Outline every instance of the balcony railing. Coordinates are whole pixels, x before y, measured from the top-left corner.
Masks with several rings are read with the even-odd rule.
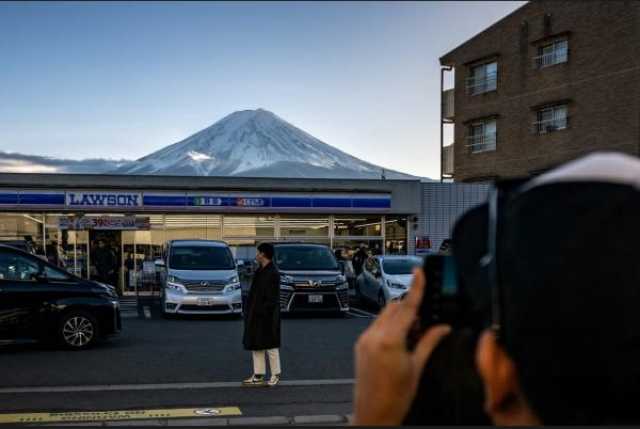
[[[454,144],[451,144],[443,147],[443,173],[446,175],[454,175]]]
[[[468,95],[475,95],[496,90],[497,88],[497,73],[492,73],[482,77],[468,77],[466,80],[466,89]]]
[[[540,55],[533,58],[533,66],[535,69],[539,69],[557,64],[563,63],[568,61],[568,51],[560,51],[558,52],[552,52]]]
[[[477,153],[496,150],[496,133],[488,133],[486,134],[469,136],[467,140],[468,142],[467,147],[469,147],[472,153]]]
[[[442,92],[442,111],[443,119],[452,120],[454,119],[454,103],[455,97],[454,89],[449,89]]]
[[[562,130],[568,128],[569,122],[569,117],[563,117],[565,118],[560,118],[538,121],[533,123],[532,132],[535,134],[545,134],[556,131]]]

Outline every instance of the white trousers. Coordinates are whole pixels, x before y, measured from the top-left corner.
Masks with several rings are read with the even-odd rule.
[[[254,374],[257,375],[266,375],[266,365],[265,354],[268,355],[269,362],[271,373],[271,375],[280,375],[281,373],[279,350],[280,349],[275,348],[275,349],[252,351],[253,358]]]

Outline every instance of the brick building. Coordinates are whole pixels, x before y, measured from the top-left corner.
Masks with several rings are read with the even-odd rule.
[[[537,174],[558,164],[589,152],[605,149],[640,155],[640,1],[531,1],[440,58],[443,75],[451,70],[455,72],[454,88],[442,92],[442,122],[454,124],[454,143],[443,148],[443,175],[458,181],[484,181],[498,178]]]

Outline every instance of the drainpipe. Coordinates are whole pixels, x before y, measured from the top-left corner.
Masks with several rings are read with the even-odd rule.
[[[440,98],[441,102],[440,107],[440,177],[441,184],[444,180],[444,122],[443,100],[444,82],[444,75],[445,71],[450,71],[454,68],[451,66],[441,66],[440,85]]]

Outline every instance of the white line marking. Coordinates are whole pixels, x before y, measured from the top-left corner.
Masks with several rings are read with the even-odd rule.
[[[144,314],[146,319],[150,319],[151,318],[151,314],[150,307],[146,306],[144,308],[143,306]]]
[[[0,394],[37,393],[65,393],[88,392],[113,391],[167,390],[202,389],[232,388],[233,387],[242,388],[241,382],[196,382],[192,383],[171,383],[147,384],[96,385],[78,386],[46,386],[24,387],[14,387],[0,388]],[[316,379],[314,380],[284,380],[280,382],[280,386],[310,386],[333,385],[349,385],[354,383],[354,379]]]
[[[356,312],[349,311],[348,316],[352,318],[362,318],[369,319],[370,317],[360,314]]]
[[[360,314],[365,316],[373,318],[377,317],[377,315],[361,309],[352,307],[349,309],[356,314]]]

